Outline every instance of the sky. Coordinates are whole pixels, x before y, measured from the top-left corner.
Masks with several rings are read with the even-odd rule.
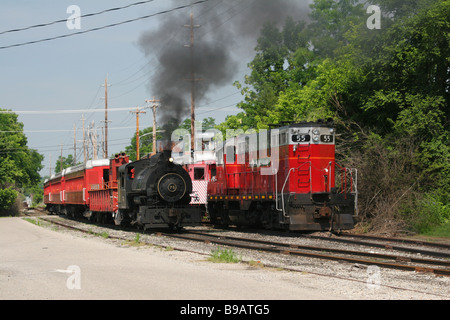
[[[42,176],[48,175],[62,151],[64,157],[74,153],[74,126],[76,127],[77,161],[83,161],[82,142],[82,117],[84,116],[86,129],[92,122],[101,142],[105,103],[105,78],[108,82],[108,155],[123,151],[129,144],[136,130],[136,117],[129,109],[146,106],[146,99],[160,98],[162,86],[158,86],[160,76],[167,73],[160,61],[166,54],[164,50],[169,47],[185,52],[190,50],[183,45],[189,44],[189,28],[184,27],[189,21],[190,12],[194,17],[194,23],[201,26],[195,29],[196,42],[199,46],[203,41],[213,43],[227,49],[233,61],[232,66],[225,65],[224,69],[230,71],[226,77],[214,82],[203,79],[208,85],[196,103],[196,119],[201,120],[206,117],[214,117],[217,124],[224,121],[226,116],[236,114],[240,111],[236,106],[243,98],[238,89],[232,85],[235,80],[243,82],[245,75],[250,73],[247,64],[253,59],[259,28],[251,27],[244,41],[224,41],[233,39],[238,25],[256,15],[273,16],[275,1],[259,0],[209,0],[204,3],[174,10],[178,7],[195,2],[197,0],[158,0],[80,19],[80,29],[73,29],[73,21],[67,25],[66,21],[42,27],[37,27],[15,32],[8,31],[70,18],[75,12],[66,10],[75,4],[83,15],[142,2],[138,0],[2,0],[0,6],[0,108],[15,111],[23,124],[29,147],[44,155]],[[153,118],[151,110],[147,109],[140,116],[140,130],[152,126]],[[148,15],[154,16],[132,22],[81,34],[76,33],[137,18]],[[69,35],[63,38],[12,47],[8,46],[54,37]],[[309,0],[305,0],[299,14],[305,15]],[[189,117],[189,113],[180,113],[181,120]],[[158,109],[157,122],[159,113],[165,106],[161,104]],[[164,88],[170,87],[170,82],[164,82]],[[204,60],[202,64],[216,63]],[[169,90],[178,91],[176,85]],[[297,5],[298,0],[282,0],[291,1]],[[162,14],[166,10],[174,11]]]

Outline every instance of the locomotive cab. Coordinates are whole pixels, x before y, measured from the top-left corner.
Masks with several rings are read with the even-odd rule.
[[[281,213],[279,221],[283,224],[288,225],[290,230],[306,230],[349,229],[353,228],[353,218],[355,206],[356,185],[355,180],[356,173],[349,169],[340,167],[335,160],[335,132],[332,121],[321,121],[292,124],[280,129],[280,169],[277,175],[278,185],[276,199],[276,209]]]

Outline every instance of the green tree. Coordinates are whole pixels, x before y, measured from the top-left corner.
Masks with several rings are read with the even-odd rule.
[[[284,34],[279,30],[275,24],[271,23],[264,24],[256,49],[257,53],[254,59],[248,66],[252,71],[250,75],[245,78],[245,86],[238,82],[235,82],[235,86],[239,89],[244,96],[244,101],[237,106],[244,110],[248,116],[245,120],[245,124],[256,128],[259,119],[267,114],[265,113],[271,110],[277,102],[278,96],[281,91],[285,90],[288,84],[289,76],[288,67],[290,55],[289,47],[295,47],[297,42],[301,40],[294,36],[298,33],[294,30],[301,27],[289,19],[289,27]],[[229,121],[234,121],[232,117]],[[241,116],[241,121],[244,120]]]
[[[58,156],[60,157],[56,160],[54,172],[55,174],[61,172],[61,164],[63,169],[65,169],[74,166],[74,161],[73,156],[74,155],[70,154],[66,157],[64,157]],[[78,164],[80,164],[79,162]]]
[[[18,116],[11,112],[0,112],[0,204],[0,208],[7,212],[16,200],[19,191],[24,188],[36,186],[40,180],[40,176],[38,172],[43,168],[42,164],[43,156],[36,151],[27,147],[27,139],[23,132],[23,124],[17,121]],[[0,111],[8,111],[6,110],[0,109]]]
[[[140,157],[147,154],[151,153],[153,149],[153,127],[149,127],[139,131],[139,136],[140,146],[139,151]],[[136,140],[136,132],[133,136],[129,145],[125,147],[125,152],[130,158],[130,160],[135,161],[137,157]],[[160,128],[157,128],[157,134],[156,139],[159,140],[163,138]]]
[[[312,5],[311,21],[308,25],[288,19],[281,31],[273,24],[267,24],[262,28],[255,57],[249,65],[252,73],[246,77],[245,84],[235,83],[245,97],[239,105],[243,112],[227,118],[225,122],[217,126],[223,132],[227,129],[267,128],[269,124],[287,120],[298,121],[333,117],[338,126],[340,140],[337,145],[337,157],[359,168],[365,182],[359,192],[366,207],[364,218],[376,219],[382,208],[391,210],[396,218],[403,217],[415,206],[447,217],[450,189],[450,143],[449,139],[450,85],[450,0],[424,0],[405,1],[397,0],[380,0],[369,4],[378,4],[383,11],[381,30],[369,30],[366,25],[367,14],[362,2],[354,0],[315,0]],[[447,221],[433,217],[433,221]],[[431,206],[429,199],[435,201]]]

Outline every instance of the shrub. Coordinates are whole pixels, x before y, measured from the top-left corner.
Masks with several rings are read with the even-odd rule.
[[[14,204],[17,198],[18,194],[18,192],[11,188],[6,188],[4,189],[0,189],[0,212],[9,210]]]
[[[450,221],[450,204],[444,204],[439,197],[434,194],[426,194],[423,198],[418,200],[415,212],[411,212],[411,223],[413,230],[421,234],[430,232],[435,228],[444,225]]]

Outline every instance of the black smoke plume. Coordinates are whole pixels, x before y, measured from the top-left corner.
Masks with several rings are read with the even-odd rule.
[[[312,1],[286,0],[245,0],[229,1],[211,0],[200,6],[193,7],[194,25],[201,25],[194,32],[194,44],[193,48],[185,46],[190,44],[190,28],[183,26],[190,25],[190,10],[183,10],[169,15],[162,20],[157,30],[149,30],[141,35],[139,42],[140,46],[151,61],[151,66],[157,70],[152,76],[149,83],[151,95],[159,97],[161,101],[161,106],[158,110],[158,125],[166,125],[165,129],[170,138],[171,127],[176,128],[183,119],[190,115],[190,105],[193,80],[195,87],[195,100],[197,106],[209,93],[233,82],[236,76],[239,58],[236,52],[242,52],[243,48],[247,50],[252,50],[256,44],[260,29],[265,22],[275,22],[281,26],[288,15],[295,19],[306,18],[309,11],[308,5]],[[186,4],[192,1],[181,0],[173,0],[172,5]]]

